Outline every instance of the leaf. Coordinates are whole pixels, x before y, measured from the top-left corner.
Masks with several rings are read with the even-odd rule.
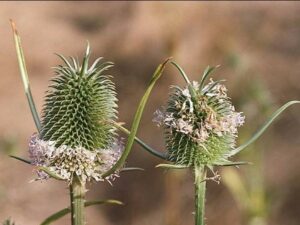
[[[152,90],[156,82],[160,77],[165,68],[166,64],[169,62],[169,58],[163,62],[163,63],[159,65],[154,73],[152,78],[146,91],[139,103],[138,107],[133,120],[133,124],[132,125],[130,134],[127,141],[125,149],[123,153],[120,158],[112,168],[104,174],[103,173],[103,177],[106,177],[112,174],[117,170],[121,168],[128,156],[130,152],[137,132],[142,115],[146,104]]]
[[[167,160],[167,158],[166,154],[163,153],[156,150],[152,148],[137,137],[134,137],[134,140],[147,151],[155,156],[156,156],[164,160]],[[118,129],[124,133],[128,135],[130,135],[130,131],[124,127],[120,124],[114,121],[112,121],[112,124]]]
[[[172,169],[186,169],[190,167],[183,165],[166,164],[159,164],[155,166],[155,168],[159,168]]]
[[[21,158],[21,157],[10,155],[10,157],[18,160],[27,164],[30,164],[31,166],[31,162],[29,160]]]
[[[294,100],[296,101],[292,101],[288,102],[281,107],[276,111],[273,114],[257,132],[245,143],[232,151],[231,152],[229,156],[229,157],[234,155],[238,153],[247,147],[259,138],[264,132],[272,123],[282,112],[290,106],[295,104],[299,104],[300,102],[300,101]]]
[[[64,216],[71,212],[70,206],[55,213],[44,220],[41,224],[42,225],[48,225]],[[94,206],[92,205],[107,204],[112,204],[123,205],[123,203],[117,200],[103,200],[101,201],[89,201],[85,203],[85,207]]]
[[[13,32],[15,44],[20,72],[25,92],[34,122],[39,133],[41,129],[41,125],[40,121],[35,105],[31,91],[26,66],[25,60],[20,38],[16,29],[15,23],[11,20],[10,21]]]

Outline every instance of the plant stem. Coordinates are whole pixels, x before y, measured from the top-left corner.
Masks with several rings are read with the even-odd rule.
[[[85,189],[85,185],[79,180],[77,176],[75,176],[74,175],[73,180],[70,186],[70,190],[71,210],[71,217],[72,225],[83,225],[85,224],[84,211],[85,193],[86,191]]]
[[[197,166],[199,167],[195,167],[195,225],[204,225],[205,202],[206,180],[205,182],[206,176],[206,171],[204,167],[202,166]]]

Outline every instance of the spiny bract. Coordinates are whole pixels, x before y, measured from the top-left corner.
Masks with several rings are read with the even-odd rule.
[[[201,83],[195,82],[189,83],[185,90],[177,86],[173,86],[173,91],[170,95],[165,112],[156,111],[154,121],[163,126],[165,131],[165,139],[169,157],[169,160],[181,165],[194,166],[198,166],[202,165],[211,166],[226,162],[230,152],[235,146],[235,140],[237,136],[237,127],[241,126],[244,122],[244,117],[238,112],[236,112],[228,96],[226,87],[219,81],[210,80],[208,84],[204,85],[205,80],[212,68],[208,68],[204,73]]]
[[[61,65],[55,68],[56,77],[52,79],[52,83],[49,87],[50,89],[47,93],[42,115],[42,128],[40,134],[40,138],[45,141],[55,141],[55,148],[64,145],[74,148],[81,147],[92,151],[98,148],[107,148],[113,140],[115,131],[114,127],[106,121],[117,119],[117,111],[116,96],[114,84],[104,72],[113,65],[109,62],[101,62],[102,58],[98,58],[88,69],[88,62],[90,55],[89,45],[88,47],[81,66],[74,58],[71,58],[71,62],[67,61],[63,56],[59,55],[66,65]]]

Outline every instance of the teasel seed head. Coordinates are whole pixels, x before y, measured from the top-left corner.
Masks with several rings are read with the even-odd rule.
[[[62,56],[60,56],[67,65],[55,67],[55,71],[56,75],[53,79],[46,96],[42,114],[42,125],[40,138],[45,141],[55,141],[55,146],[58,147],[62,145],[66,145],[70,147],[76,147],[80,146],[92,151],[94,149],[107,147],[114,138],[115,134],[115,130],[113,126],[108,123],[102,123],[104,121],[117,119],[117,109],[115,87],[109,76],[104,74],[106,70],[112,67],[112,63],[107,62],[101,63],[101,58],[97,59],[92,66],[88,69],[88,61],[90,56],[89,47],[88,47],[81,66],[74,58],[71,58],[73,65]]]
[[[124,145],[117,139],[115,129],[113,125],[106,122],[117,119],[117,101],[114,83],[110,79],[105,73],[113,64],[109,62],[101,62],[102,58],[98,58],[89,69],[88,64],[90,53],[90,49],[88,45],[83,61],[81,66],[72,56],[70,63],[64,56],[58,55],[66,63],[55,68],[56,76],[51,80],[51,84],[45,98],[45,102],[42,113],[41,128],[40,134],[34,134],[31,138],[29,145],[29,150],[31,161],[33,165],[45,167],[52,173],[65,180],[72,181],[73,176],[78,176],[82,182],[104,180],[101,175],[109,170],[120,157]],[[38,171],[38,175],[41,180],[49,177],[44,171]],[[113,175],[105,179],[116,177]]]
[[[183,89],[177,86],[173,86],[167,105],[165,109],[156,111],[154,120],[159,126],[163,126],[165,135],[166,146],[168,153],[168,159],[176,164],[194,167],[199,166],[212,166],[226,161],[235,146],[236,138],[238,133],[237,128],[241,126],[244,122],[244,117],[241,112],[236,112],[228,96],[226,87],[219,81],[210,80],[208,84],[204,85],[204,81],[206,77],[203,78],[201,84],[194,81],[190,83]]]

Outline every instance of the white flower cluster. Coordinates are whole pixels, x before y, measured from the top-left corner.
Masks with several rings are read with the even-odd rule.
[[[161,110],[157,110],[154,114],[153,122],[157,123],[158,127],[163,125],[168,129],[188,135],[192,140],[200,144],[204,143],[211,135],[216,135],[220,137],[229,134],[235,136],[237,135],[237,128],[243,124],[245,119],[241,112],[236,112],[227,95],[227,90],[225,86],[212,80],[201,90],[202,95],[196,99],[192,99],[190,91],[187,87],[176,94],[182,97],[175,100],[176,111],[172,112],[162,112]],[[199,92],[199,84],[195,81],[191,84],[195,90]],[[208,99],[212,99],[214,100],[210,103]],[[184,101],[179,99],[184,98]]]
[[[115,141],[109,149],[97,149],[93,151],[88,150],[82,147],[71,148],[65,145],[55,148],[55,142],[51,141],[46,141],[39,139],[38,134],[33,134],[29,143],[29,152],[32,165],[46,167],[51,172],[65,180],[71,181],[74,175],[77,175],[83,182],[90,181],[103,181],[102,175],[112,167],[120,157],[124,147],[122,141]],[[50,176],[42,171],[37,171],[39,179],[46,179]],[[112,178],[118,175],[116,175],[109,177]]]

